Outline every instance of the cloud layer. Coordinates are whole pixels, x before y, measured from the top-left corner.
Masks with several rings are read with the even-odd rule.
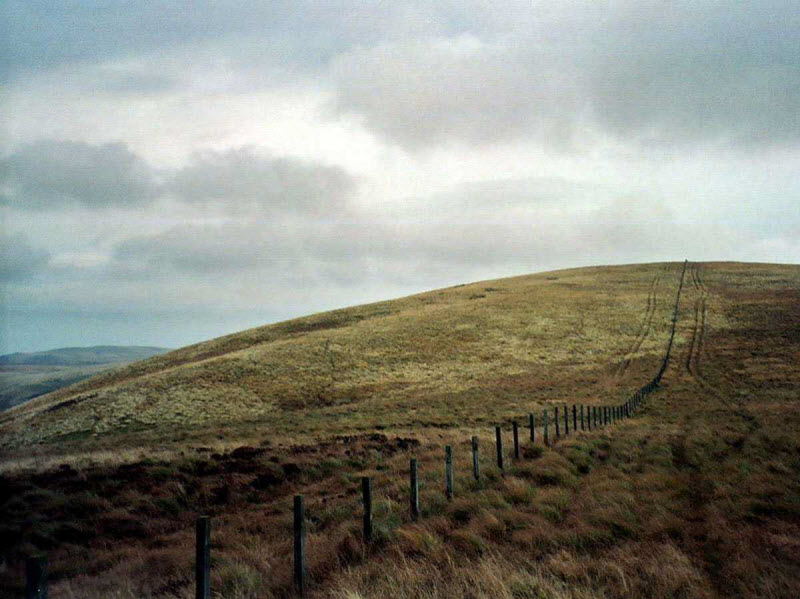
[[[746,3],[626,1],[397,2],[368,7],[359,2],[212,2],[58,3],[10,0],[0,10],[0,65],[6,77],[0,150],[0,204],[4,325],[0,345],[5,351],[47,349],[49,344],[132,343],[175,346],[275,319],[462,282],[567,266],[691,258],[798,262],[800,221],[800,15],[791,2],[767,0]]]

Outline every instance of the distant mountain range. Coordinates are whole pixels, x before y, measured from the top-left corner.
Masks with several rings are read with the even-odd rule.
[[[170,351],[166,348],[138,346],[95,346],[63,348],[31,353],[13,353],[0,356],[0,412],[39,396],[83,380],[103,371],[141,360]]]

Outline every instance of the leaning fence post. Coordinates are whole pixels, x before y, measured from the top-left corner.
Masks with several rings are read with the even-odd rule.
[[[446,445],[445,448],[445,491],[447,500],[452,500],[453,496],[453,476],[452,453],[452,449],[450,445]]]
[[[372,491],[371,478],[366,476],[362,478],[362,495],[364,511],[363,516],[363,534],[365,543],[370,544],[372,540]]]
[[[581,431],[585,431],[586,430],[585,426],[584,413],[584,406],[582,403],[580,406],[580,415]]]
[[[503,455],[503,450],[501,430],[500,426],[495,426],[496,441],[497,463],[499,469],[502,471],[504,470]]]
[[[418,469],[418,465],[416,457],[410,460],[410,511],[412,520],[417,520],[420,512],[419,505]]]
[[[196,599],[210,599],[210,518],[206,516],[197,517],[196,524],[196,559],[195,563],[196,591],[195,595]]]
[[[564,423],[564,431],[565,437],[569,435],[569,416],[568,407],[566,404],[564,407],[563,405]]]
[[[293,581],[298,594],[302,597],[305,592],[305,533],[304,500],[303,495],[296,495],[294,498],[293,520],[294,530],[294,564]]]
[[[26,599],[47,599],[48,592],[47,587],[47,559],[45,555],[28,557],[26,561]]]
[[[548,447],[550,443],[549,441],[548,424],[548,416],[547,411],[545,408],[543,411],[543,430],[544,444]]]
[[[530,440],[532,444],[535,443],[535,417],[533,413],[529,413],[529,418]]]
[[[473,475],[476,482],[480,482],[479,459],[479,453],[478,436],[473,436],[471,441],[472,451],[473,471]]]
[[[514,459],[520,459],[520,448],[519,437],[518,424],[515,420],[512,423],[512,429],[514,449]]]

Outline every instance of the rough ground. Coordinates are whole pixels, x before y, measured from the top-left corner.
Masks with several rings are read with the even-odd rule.
[[[561,403],[611,404],[653,376],[664,349],[680,263],[572,270],[480,283],[283,323],[187,348],[33,402],[2,421],[3,457],[0,485],[0,552],[10,559],[0,573],[1,596],[19,596],[20,556],[40,548],[50,552],[54,597],[192,597],[193,520],[200,512],[213,515],[213,587],[220,597],[282,597],[290,594],[290,501],[297,491],[306,494],[312,597],[664,597],[798,597],[800,589],[800,267],[725,263],[690,264],[680,305],[676,344],[662,385],[636,417],[597,432],[573,434],[550,449],[532,448],[501,477],[491,459],[492,425]],[[367,550],[359,540],[359,477],[365,473],[375,478],[377,543]],[[407,514],[407,467],[411,455],[421,460],[423,519],[413,524]],[[442,493],[443,445],[455,446],[456,499],[448,504]],[[468,439],[473,433],[481,436],[484,482],[480,488],[470,479]]]

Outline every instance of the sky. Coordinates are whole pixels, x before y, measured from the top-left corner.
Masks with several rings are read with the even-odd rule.
[[[0,353],[103,344],[180,346],[287,318],[468,282],[567,267],[686,259],[800,263],[800,5],[795,1],[595,1],[413,2],[113,0],[2,0],[0,14]]]

